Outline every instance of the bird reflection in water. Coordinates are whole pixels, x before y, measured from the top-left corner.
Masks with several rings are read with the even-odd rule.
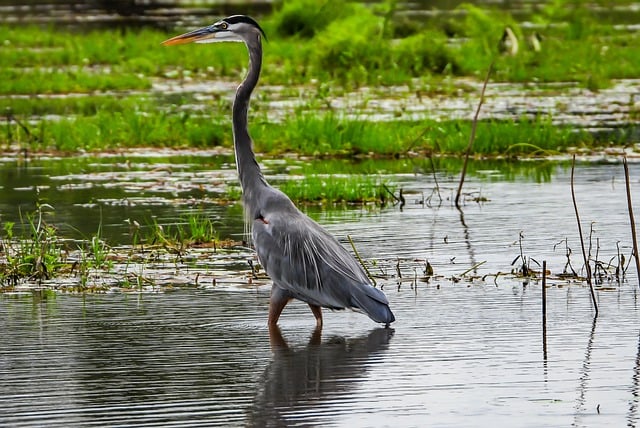
[[[336,335],[322,341],[322,331],[319,327],[312,332],[307,346],[297,349],[288,345],[277,325],[270,328],[270,341],[273,353],[272,360],[263,373],[253,405],[249,410],[247,426],[289,426],[295,420],[303,425],[318,423],[323,420],[326,424],[326,414],[323,410],[323,403],[327,406],[334,405],[340,397],[344,397],[366,378],[368,370],[375,364],[382,362],[382,357],[387,348],[395,330],[387,328],[372,329],[367,335],[351,339]]]

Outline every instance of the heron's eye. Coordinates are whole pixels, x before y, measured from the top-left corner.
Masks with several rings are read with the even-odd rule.
[[[220,22],[219,28],[223,30],[224,30],[228,29],[228,24],[226,22],[222,22],[221,24]]]

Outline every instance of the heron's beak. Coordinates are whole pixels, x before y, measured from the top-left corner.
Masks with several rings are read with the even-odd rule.
[[[204,27],[199,29],[188,32],[181,35],[176,36],[162,42],[162,45],[169,46],[174,45],[185,44],[195,42],[199,42],[212,39],[216,37],[217,32],[210,27]]]

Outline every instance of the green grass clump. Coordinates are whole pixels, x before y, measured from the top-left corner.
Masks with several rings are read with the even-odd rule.
[[[4,236],[1,242],[4,257],[0,259],[0,282],[14,286],[18,281],[24,278],[40,281],[54,277],[59,269],[64,265],[63,248],[58,238],[56,229],[45,221],[44,216],[52,207],[44,204],[39,206],[35,212],[27,214],[22,225],[23,230],[20,236],[16,236],[15,223],[11,222],[4,223]]]
[[[184,226],[180,223],[178,226],[180,236],[186,237],[186,238],[191,245],[199,245],[219,242],[220,238],[219,234],[216,230],[212,220],[206,215],[197,213],[188,215],[183,218]]]
[[[198,245],[208,245],[217,246],[220,242],[220,236],[216,229],[212,220],[204,214],[200,213],[191,213],[182,217],[178,223],[161,225],[155,218],[150,224],[136,232],[133,245],[160,246],[173,253],[181,254],[191,246]]]
[[[390,55],[389,42],[383,35],[383,19],[376,16],[367,8],[361,6],[358,12],[343,19],[335,21],[330,24],[314,38],[315,54],[313,58],[313,63],[318,70],[324,70],[333,77],[350,77],[350,81],[371,81],[369,76],[372,72],[376,75],[380,69],[390,63]]]
[[[441,32],[426,30],[418,34],[412,35],[400,40],[393,48],[394,59],[393,63],[398,69],[408,71],[411,76],[421,76],[425,74],[458,74],[460,70],[460,66],[456,58],[451,49],[447,47],[447,37]]]
[[[395,186],[389,184],[379,177],[364,175],[339,176],[333,175],[310,175],[298,180],[289,180],[278,184],[278,188],[286,194],[294,201],[301,203],[326,203],[330,204],[341,203],[372,203],[383,204],[385,200],[390,199],[389,191],[395,191]]]
[[[82,116],[91,116],[96,114],[101,110],[112,112],[125,112],[140,108],[141,105],[150,105],[144,98],[133,97],[115,97],[111,95],[83,95],[60,97],[34,97],[6,98],[0,97],[0,112],[8,112],[15,117],[52,115],[69,116],[75,115]]]

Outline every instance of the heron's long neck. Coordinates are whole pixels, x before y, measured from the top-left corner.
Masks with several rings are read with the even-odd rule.
[[[248,131],[247,120],[249,103],[251,95],[258,81],[260,73],[262,61],[262,49],[259,36],[253,42],[247,42],[247,46],[249,53],[249,70],[245,79],[237,88],[232,115],[234,143],[237,167],[242,188],[246,200],[250,195],[246,194],[252,189],[256,189],[266,184],[263,176],[254,154],[252,147],[252,141]]]

